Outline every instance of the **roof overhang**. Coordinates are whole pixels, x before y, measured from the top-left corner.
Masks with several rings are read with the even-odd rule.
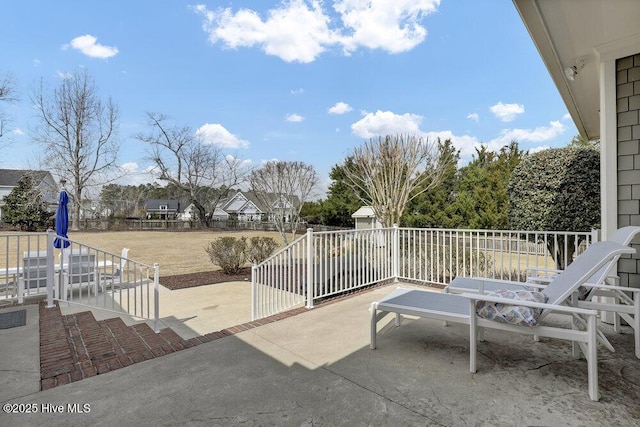
[[[600,63],[635,54],[640,52],[640,1],[636,0],[513,0],[515,5],[555,84],[580,134],[587,140],[600,139]],[[571,81],[566,77],[565,70],[584,60],[584,67],[578,70],[578,74]]]

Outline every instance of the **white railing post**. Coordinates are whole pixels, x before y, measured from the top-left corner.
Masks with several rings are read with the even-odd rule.
[[[154,330],[157,334],[159,331],[159,264],[155,262],[154,267]]]
[[[258,319],[257,306],[258,306],[257,299],[256,279],[257,275],[257,265],[254,261],[251,268],[251,308],[252,322]]]
[[[398,224],[393,224],[392,241],[392,277],[395,283],[399,281],[399,267],[400,257],[399,250],[400,246],[399,242],[400,236],[399,231]]]
[[[54,248],[53,244],[55,237],[54,231],[48,228],[47,233],[47,245],[46,249],[47,257],[46,277],[47,295],[47,308],[50,308],[54,306],[53,302],[54,296],[54,278],[55,270],[54,266],[55,262],[54,257]]]
[[[314,292],[314,288],[315,288],[313,280],[314,261],[313,257],[314,251],[314,244],[313,231],[312,227],[307,229],[306,256],[307,261],[306,270],[306,308],[313,308]]]

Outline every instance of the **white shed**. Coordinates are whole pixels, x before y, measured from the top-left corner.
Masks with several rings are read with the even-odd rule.
[[[374,210],[372,206],[361,206],[357,211],[352,214],[352,216],[355,220],[355,229],[376,229],[383,228],[381,223],[375,216]]]

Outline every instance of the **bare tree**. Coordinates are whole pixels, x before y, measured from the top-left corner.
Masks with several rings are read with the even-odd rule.
[[[49,166],[57,176],[67,181],[73,206],[71,229],[78,230],[84,190],[92,186],[97,186],[109,181],[108,173],[117,170],[116,162],[120,146],[117,140],[118,109],[110,97],[105,101],[101,101],[93,79],[86,69],[82,69],[64,78],[59,86],[51,92],[46,89],[42,81],[30,98],[35,106],[40,124],[35,131],[35,139],[45,145],[45,156]]]
[[[194,205],[198,212],[198,218],[202,226],[206,227],[210,226],[213,211],[218,202],[230,187],[240,184],[245,178],[248,171],[241,160],[232,156],[225,155],[220,147],[206,143],[197,138],[189,127],[178,127],[167,124],[167,116],[156,113],[147,113],[149,125],[152,129],[150,133],[138,135],[136,138],[151,145],[151,158],[157,167],[159,178],[175,185]]]
[[[10,74],[6,74],[6,75],[0,78],[0,101],[7,103],[9,103],[17,101],[16,84],[14,79]],[[0,110],[0,139],[4,135],[6,128],[8,120],[6,113],[2,110]]]
[[[438,144],[419,137],[398,135],[381,137],[370,140],[354,150],[344,168],[346,181],[364,204],[372,206],[377,217],[385,227],[390,227],[394,224],[398,224],[407,203],[418,195],[428,190],[439,183],[447,165],[439,162]]]
[[[251,187],[255,195],[262,204],[270,208],[273,214],[273,221],[282,238],[285,245],[289,243],[286,231],[287,223],[291,229],[291,240],[295,239],[297,227],[300,221],[300,212],[304,203],[313,197],[318,185],[318,176],[313,166],[300,162],[272,161],[267,163],[261,168],[252,172],[249,179]]]

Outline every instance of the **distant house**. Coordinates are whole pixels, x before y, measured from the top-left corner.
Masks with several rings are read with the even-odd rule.
[[[145,210],[148,218],[152,218],[153,216],[157,216],[161,219],[175,219],[180,211],[180,202],[176,200],[156,199],[149,199],[146,203]]]
[[[54,212],[57,206],[57,202],[59,189],[57,184],[51,173],[47,171],[35,170],[0,169],[0,220],[2,217],[2,208],[4,205],[4,197],[10,194],[24,175],[30,175],[34,187],[40,190],[44,200],[51,212]]]
[[[193,203],[191,203],[183,210],[178,212],[176,216],[176,219],[183,221],[187,221],[196,220],[198,219],[198,211]]]
[[[355,220],[355,229],[376,229],[383,228],[382,223],[376,218],[374,210],[372,206],[361,206],[357,211],[352,214],[352,216]]]
[[[226,220],[230,218],[234,218],[241,222],[268,221],[273,221],[276,215],[283,217],[285,222],[289,222],[294,208],[282,195],[269,195],[269,204],[265,205],[256,195],[253,191],[238,191],[230,193],[226,198],[220,200],[216,206],[212,218],[215,220]]]

